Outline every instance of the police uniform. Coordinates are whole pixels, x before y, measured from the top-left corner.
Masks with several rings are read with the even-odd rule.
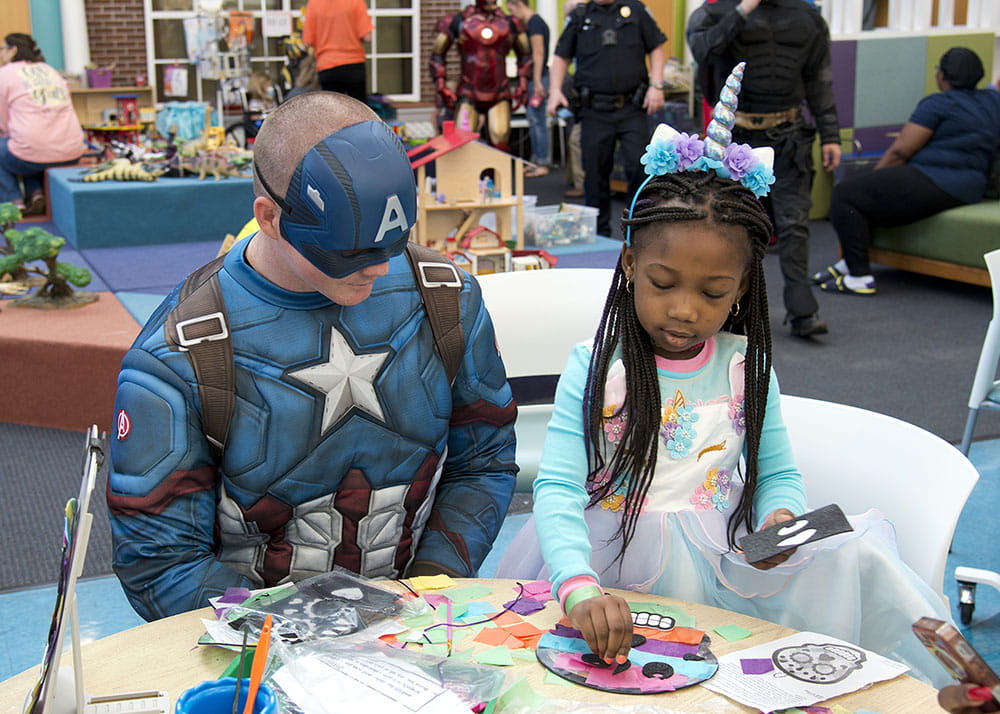
[[[646,56],[667,40],[643,3],[638,0],[616,0],[608,4],[600,4],[592,0],[572,12],[557,43],[555,54],[569,62],[576,61],[574,80],[580,99],[581,149],[583,157],[585,203],[599,209],[598,234],[610,236],[610,177],[612,173],[616,138],[621,142],[622,159],[628,182],[629,197],[634,193],[642,179],[640,159],[650,136],[649,121],[641,104],[648,86]]]
[[[808,220],[813,172],[812,147],[817,130],[822,144],[839,143],[838,122],[833,95],[829,29],[817,9],[802,0],[766,0],[745,17],[737,8],[740,0],[716,0],[703,4],[689,18],[687,34],[694,58],[707,72],[712,84],[709,100],[715,102],[729,72],[739,61],[747,61],[732,140],[754,146],[772,146],[775,151],[774,171],[776,179],[770,197],[784,282],[784,304],[792,321],[815,315],[818,307],[809,282],[809,233]],[[801,105],[807,104],[816,126],[805,123]]]

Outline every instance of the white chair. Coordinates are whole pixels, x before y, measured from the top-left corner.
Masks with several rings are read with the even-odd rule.
[[[548,422],[551,415],[556,385],[573,345],[592,338],[598,326],[611,282],[613,269],[567,268],[507,272],[479,276],[478,280],[495,328],[497,344],[518,406],[518,415],[515,427],[517,442],[516,460],[520,468],[517,483],[517,491],[529,491],[538,468]]]
[[[845,513],[860,513],[872,507],[878,508],[895,527],[901,558],[947,603],[943,588],[946,559],[958,518],[979,476],[974,466],[956,447],[928,431],[890,416],[850,406],[782,394],[782,414],[789,433],[795,460],[803,475],[811,509],[836,502]]]
[[[996,380],[997,363],[1000,358],[1000,248],[985,254],[984,257],[992,283],[994,312],[987,329],[968,402],[969,412],[960,447],[962,453],[968,454],[976,422],[980,408],[1000,410],[1000,381]]]
[[[960,447],[963,454],[968,454],[980,408],[1000,410],[1000,380],[996,379],[997,364],[1000,359],[1000,249],[985,254],[984,258],[990,275],[993,293],[993,316],[987,328],[968,401],[969,411]],[[983,569],[961,566],[954,569],[959,591],[959,608],[961,623],[970,624],[975,605],[976,584],[986,584],[1000,591],[1000,573]]]

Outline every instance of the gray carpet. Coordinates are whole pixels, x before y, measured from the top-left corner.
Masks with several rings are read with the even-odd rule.
[[[789,336],[780,300],[782,285],[777,255],[765,259],[772,315],[775,367],[783,392],[845,403],[895,416],[956,442],[960,439],[967,412],[966,405],[985,329],[993,311],[990,290],[875,266],[879,294],[872,298],[817,293],[821,317],[829,323],[831,334],[807,341]],[[0,423],[0,439],[4,457],[0,462],[0,520],[8,530],[0,543],[0,591],[54,582],[58,574],[63,505],[78,491],[84,453],[84,434]],[[105,502],[106,475],[101,473],[93,498],[94,528],[83,576],[110,574],[111,548]],[[837,242],[828,221],[812,223],[812,267],[816,271],[837,259]],[[546,177],[526,180],[526,192],[539,195],[539,206],[560,202],[566,185],[561,169]],[[563,256],[559,267],[614,266],[616,252],[606,251]],[[1000,437],[1000,413],[988,412],[981,415],[977,439]],[[614,216],[620,215],[624,202],[614,201]],[[527,502],[517,501],[513,510],[526,510]]]
[[[0,461],[0,483],[2,490],[0,501],[0,521],[7,530],[0,542],[0,591],[52,583],[59,577],[65,505],[68,499],[78,495],[83,471],[86,443],[86,433],[0,423],[0,441],[3,457]],[[83,577],[110,574],[111,543],[105,498],[107,482],[106,470],[102,469],[97,478],[91,503],[94,519]]]

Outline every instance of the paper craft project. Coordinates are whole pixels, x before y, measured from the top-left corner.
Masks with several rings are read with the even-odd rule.
[[[591,652],[579,631],[569,626],[567,618],[563,618],[555,627],[540,638],[536,652],[539,661],[550,671],[572,682],[603,691],[627,694],[650,694],[676,690],[702,682],[713,676],[719,667],[716,658],[709,648],[710,638],[702,631],[667,624],[668,618],[641,611],[642,603],[632,604],[634,631],[628,662],[608,666]]]
[[[325,637],[340,637],[371,628],[373,638],[385,633],[374,630],[384,625],[398,632],[402,627],[387,624],[391,617],[403,615],[408,601],[393,593],[370,584],[371,581],[336,565],[331,571],[301,581],[286,589],[256,594],[240,606],[231,608],[226,616],[227,624],[235,630],[248,630],[252,637],[258,634],[266,616],[272,614],[274,622],[273,637],[290,644]]]
[[[753,563],[828,537],[853,530],[839,506],[830,504],[792,520],[777,524],[740,538],[739,545],[744,552],[748,562]]]
[[[719,659],[719,667],[716,676],[704,684],[706,688],[761,711],[768,712],[796,707],[805,708],[844,694],[862,689],[874,683],[895,677],[907,671],[906,666],[854,645],[828,636],[810,632],[801,632],[774,641],[725,655]],[[770,659],[774,670],[765,674],[745,674],[743,668],[744,660]]]

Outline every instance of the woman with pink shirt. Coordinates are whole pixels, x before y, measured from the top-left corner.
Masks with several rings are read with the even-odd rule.
[[[45,212],[45,201],[41,183],[45,168],[75,163],[85,150],[83,133],[74,109],[67,84],[57,71],[44,62],[44,57],[32,37],[23,33],[7,34],[0,52],[0,203],[13,202],[29,215]],[[23,182],[23,194],[18,181]]]

